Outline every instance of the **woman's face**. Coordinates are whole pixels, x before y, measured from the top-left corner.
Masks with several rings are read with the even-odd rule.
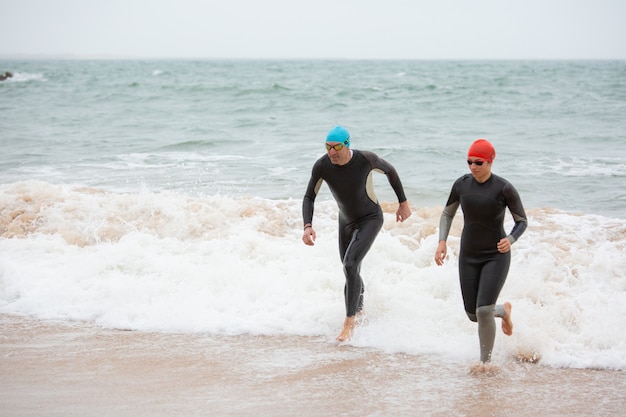
[[[471,173],[475,180],[480,183],[484,182],[490,177],[491,173],[491,163],[481,158],[475,157],[468,157],[467,162]]]

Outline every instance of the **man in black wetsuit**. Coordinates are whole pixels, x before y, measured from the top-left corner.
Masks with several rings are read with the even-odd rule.
[[[360,273],[361,262],[371,247],[383,224],[383,212],[373,191],[372,172],[377,171],[385,174],[397,197],[400,204],[396,214],[396,220],[402,222],[412,215],[399,177],[393,166],[372,152],[350,149],[350,134],[345,128],[338,126],[328,132],[326,140],[327,153],[315,162],[302,205],[304,228],[302,240],[307,245],[314,245],[316,234],[312,226],[315,199],[324,180],[327,184],[339,207],[339,249],[346,281],[344,290],[346,313],[343,329],[337,338],[340,342],[349,340],[355,325],[355,316],[363,308],[363,283]]]
[[[507,277],[511,258],[510,247],[523,233],[528,225],[523,205],[516,189],[506,180],[490,172],[496,149],[485,139],[478,139],[470,147],[467,160],[471,173],[458,178],[454,183],[440,220],[439,243],[435,253],[435,262],[439,265],[443,264],[447,251],[446,241],[456,212],[460,204],[463,212],[464,224],[461,239],[459,258],[459,270],[461,290],[466,313],[470,320],[478,323],[481,362],[486,363],[490,361],[495,339],[495,317],[502,318],[502,330],[507,335],[511,335],[513,330],[511,318],[511,304],[507,302],[502,305],[495,304]],[[511,212],[515,224],[507,236],[503,227],[506,208]]]

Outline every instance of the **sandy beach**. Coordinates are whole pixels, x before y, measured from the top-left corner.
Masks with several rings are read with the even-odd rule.
[[[437,416],[619,416],[626,410],[626,373],[619,371],[576,369],[558,369],[512,360],[493,373],[470,373],[471,364],[442,362],[439,358],[394,354],[336,344],[323,338],[251,336],[218,336],[203,334],[166,334],[104,329],[81,323],[45,322],[29,318],[1,314],[0,367],[0,415],[5,416],[182,416],[395,416],[414,415]]]

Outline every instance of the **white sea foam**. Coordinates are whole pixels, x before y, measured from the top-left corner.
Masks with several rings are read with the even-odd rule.
[[[374,151],[396,166],[415,214],[405,224],[394,223],[394,204],[385,207],[386,223],[362,268],[366,289],[366,319],[351,343],[384,351],[474,360],[478,357],[476,326],[465,318],[459,292],[456,255],[462,220],[457,217],[449,242],[451,256],[442,268],[432,264],[440,212],[453,181],[467,171],[464,154],[472,139],[487,136],[499,150],[493,172],[511,181],[520,193],[530,219],[530,227],[513,249],[513,264],[501,298],[513,302],[514,336],[505,338],[499,331],[494,359],[539,355],[543,364],[554,366],[626,369],[626,348],[621,325],[626,317],[624,181],[623,63],[597,62],[282,62],[170,61],[164,70],[162,62],[108,61],[13,61],[13,78],[1,84],[2,180],[0,187],[0,311],[52,319],[83,320],[106,327],[173,332],[187,332],[316,335],[333,342],[343,318],[343,277],[337,251],[336,207],[325,185],[315,206],[316,247],[301,244],[301,198],[313,162],[323,154],[323,135],[335,122],[349,127],[355,148]],[[377,196],[384,202],[396,199],[384,175],[374,175]]]
[[[315,211],[316,245],[310,248],[301,243],[300,201],[217,196],[192,198],[178,194],[145,192],[126,194],[29,181],[0,185],[0,311],[50,319],[83,320],[107,327],[169,332],[202,332],[223,334],[318,335],[333,340],[343,319],[343,277],[337,251],[336,207],[333,201],[319,201]],[[551,210],[529,210],[529,229],[514,246],[512,267],[500,299],[513,302],[514,336],[506,337],[498,332],[494,359],[525,354],[537,354],[550,366],[626,369],[626,341],[620,327],[626,317],[626,221],[598,216],[575,215]],[[366,319],[351,343],[386,351],[439,355],[471,360],[478,356],[476,328],[464,315],[458,284],[456,257],[462,218],[456,218],[449,240],[449,260],[440,268],[431,261],[437,241],[437,227],[441,208],[413,208],[414,215],[404,223],[395,223],[394,204],[385,205],[385,225],[362,268],[366,289]]]

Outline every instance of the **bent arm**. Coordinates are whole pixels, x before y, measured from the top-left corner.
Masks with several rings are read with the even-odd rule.
[[[454,217],[459,205],[458,201],[445,207],[443,211],[440,219],[439,228],[439,241],[446,241],[449,234]]]
[[[379,168],[387,177],[389,183],[396,195],[399,203],[403,203],[407,201],[407,199],[399,175],[394,167],[383,159],[379,159],[379,161],[381,168]]]
[[[516,189],[509,183],[503,190],[504,195],[507,202],[507,205],[514,221],[514,225],[511,231],[507,237],[511,244],[517,241],[525,231],[527,227],[527,219],[521,199]]]
[[[435,252],[434,260],[438,266],[443,265],[447,252],[447,246],[446,241],[449,234],[454,217],[459,206],[460,202],[456,188],[456,182],[452,188],[448,200],[440,218],[439,229],[439,242]]]
[[[314,166],[303,198],[302,209],[303,226],[312,224],[313,217],[314,211],[314,205],[316,197],[322,184],[323,180],[319,172],[319,160]]]
[[[401,180],[396,170],[392,165],[382,158],[371,152],[366,151],[362,151],[362,153],[368,160],[372,168],[377,171],[386,175],[389,183],[394,191],[400,204],[407,201]]]

